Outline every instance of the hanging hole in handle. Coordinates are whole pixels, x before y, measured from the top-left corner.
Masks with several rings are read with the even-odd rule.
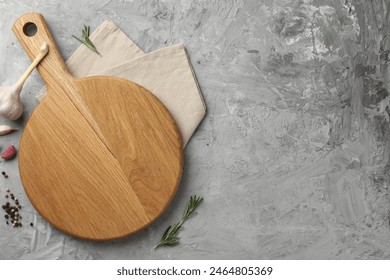
[[[23,27],[23,32],[26,36],[31,37],[33,37],[37,32],[37,27],[34,23],[30,22],[28,23],[26,23]]]

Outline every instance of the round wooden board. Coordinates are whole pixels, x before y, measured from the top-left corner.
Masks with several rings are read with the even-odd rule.
[[[19,148],[19,169],[24,188],[30,200],[39,213],[53,225],[64,232],[83,239],[102,240],[110,240],[127,236],[147,226],[162,214],[174,196],[181,178],[183,166],[183,153],[181,136],[174,119],[162,103],[150,92],[138,85],[125,80],[109,77],[94,77],[82,79],[74,79],[67,71],[65,65],[41,15],[33,13],[22,16],[14,25],[14,32],[30,57],[33,59],[43,41],[49,43],[49,53],[39,66],[38,70],[48,86],[48,95],[34,111],[30,117],[23,132]],[[38,26],[38,33],[32,37],[26,36],[22,30],[29,21]]]

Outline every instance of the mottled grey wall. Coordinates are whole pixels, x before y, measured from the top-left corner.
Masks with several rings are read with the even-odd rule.
[[[388,1],[294,1],[290,0],[246,1],[145,1],[137,0],[63,1],[0,0],[0,83],[14,83],[30,62],[10,30],[17,16],[32,10],[44,14],[64,56],[68,57],[79,44],[69,36],[79,33],[84,22],[93,29],[106,19],[114,21],[146,52],[183,41],[188,50],[208,108],[208,114],[185,150],[185,171],[179,192],[168,211],[149,228],[125,240],[107,243],[96,243],[76,240],[51,228],[36,214],[24,193],[18,177],[17,161],[0,162],[0,166],[10,174],[9,181],[0,178],[0,191],[10,186],[26,206],[23,211],[26,220],[35,220],[37,228],[10,229],[0,220],[0,259],[22,258],[171,259],[377,259],[390,258],[389,206],[388,187],[390,182],[389,147],[389,39],[390,37]],[[205,199],[196,216],[186,224],[180,234],[181,244],[173,248],[153,249],[164,229],[180,217],[188,197],[193,194],[203,195]],[[36,72],[28,81],[22,95],[27,117],[36,105],[34,97],[43,84]],[[0,149],[19,141],[19,133],[0,138]]]

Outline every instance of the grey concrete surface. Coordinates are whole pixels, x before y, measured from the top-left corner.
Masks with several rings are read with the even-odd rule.
[[[93,29],[106,19],[112,20],[146,52],[179,42],[185,43],[208,108],[208,113],[185,150],[185,173],[178,192],[171,206],[157,222],[134,236],[116,242],[96,243],[74,239],[49,226],[35,211],[24,193],[18,174],[17,161],[0,162],[0,168],[10,174],[8,181],[0,177],[0,192],[10,187],[26,207],[22,210],[25,221],[34,221],[35,227],[11,228],[0,218],[0,259],[315,259],[390,259],[389,204],[389,82],[388,62],[389,50],[389,9],[387,1],[303,0],[225,1],[185,0],[160,1],[122,0],[74,1],[66,0],[0,0],[0,83],[13,84],[30,62],[10,30],[17,16],[33,11],[44,14],[65,58],[79,45],[70,35],[79,33],[83,24],[88,24]],[[202,195],[205,199],[196,216],[186,223],[180,234],[180,245],[172,248],[152,249],[166,227],[180,218],[188,198],[192,194]],[[22,94],[25,111],[24,119],[14,124],[21,129],[37,103],[33,97],[44,84],[35,72],[27,83]],[[18,145],[21,131],[0,138],[1,150],[11,143]]]

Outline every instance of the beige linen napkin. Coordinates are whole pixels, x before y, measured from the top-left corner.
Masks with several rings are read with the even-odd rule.
[[[91,35],[91,39],[102,56],[98,56],[83,45],[78,48],[66,62],[70,73],[76,77],[83,77],[96,75],[117,76],[137,83],[148,89],[161,100],[171,113],[175,119],[181,132],[185,146],[204,116],[206,109],[197,81],[183,44],[166,47],[147,54],[140,49],[112,22],[106,21],[99,26]],[[47,95],[44,87],[36,97],[40,101]]]

